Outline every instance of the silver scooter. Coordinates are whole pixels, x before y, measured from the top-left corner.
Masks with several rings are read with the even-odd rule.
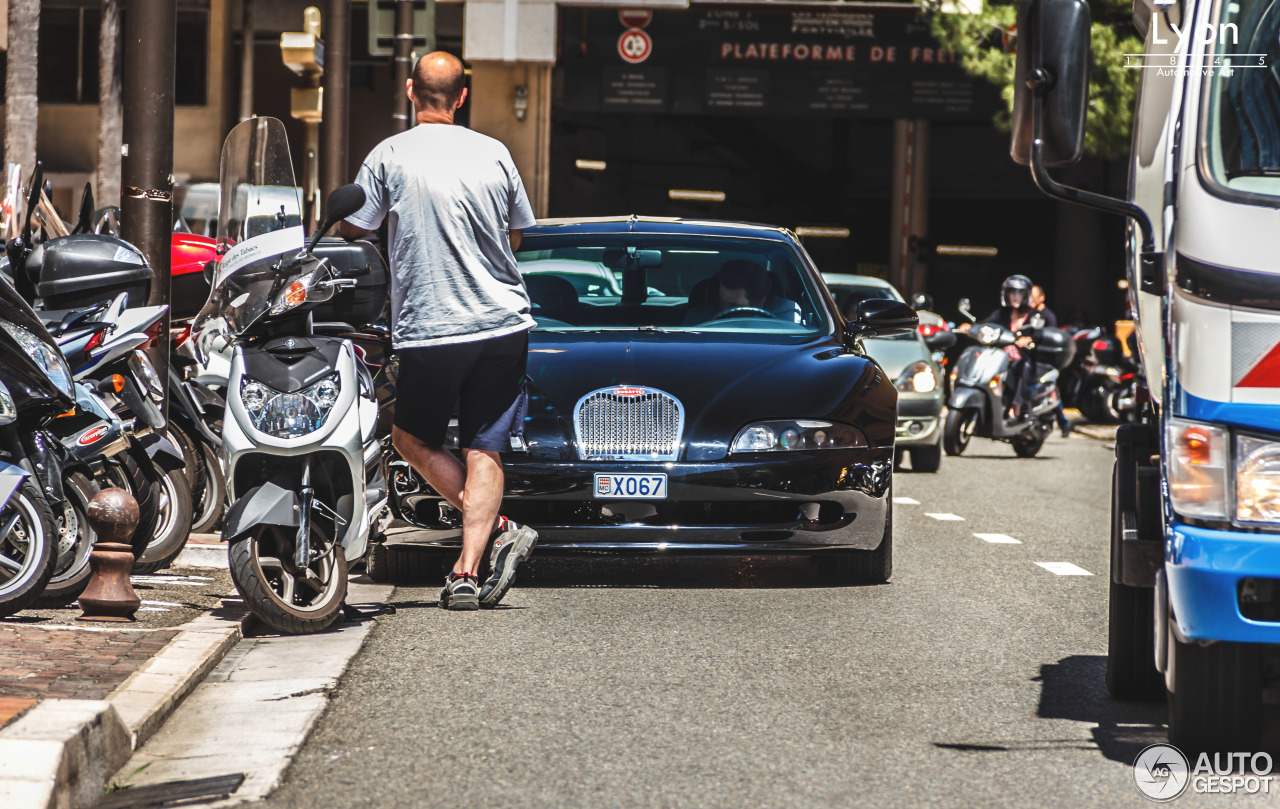
[[[283,124],[274,118],[261,117],[239,124],[228,136],[222,152],[218,250],[225,251],[217,268],[210,268],[211,298],[192,324],[197,346],[209,344],[209,333],[216,330],[232,348],[223,429],[223,454],[232,504],[223,524],[222,539],[228,543],[232,578],[243,599],[258,618],[278,632],[297,634],[321,631],[338,619],[346,592],[348,564],[365,555],[371,533],[380,525],[387,499],[379,445],[375,433],[378,410],[371,376],[358,360],[351,340],[315,333],[314,308],[357,286],[363,270],[340,271],[312,253],[322,233],[363,206],[364,194],[358,186],[343,186],[328,197],[326,224],[304,245],[300,204]]]

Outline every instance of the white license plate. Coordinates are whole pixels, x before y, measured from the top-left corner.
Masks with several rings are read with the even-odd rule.
[[[667,474],[610,474],[596,473],[594,477],[595,485],[595,498],[600,499],[667,499]]]

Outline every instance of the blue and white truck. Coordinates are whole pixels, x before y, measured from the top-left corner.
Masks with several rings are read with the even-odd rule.
[[[1075,162],[1081,155],[1086,111],[1090,20],[1084,0],[1024,0],[1019,15],[1013,158],[1029,165],[1040,190],[1054,197],[1129,217],[1129,287],[1151,403],[1140,423],[1122,427],[1117,437],[1112,489],[1111,566],[1107,687],[1116,698],[1137,699],[1168,694],[1170,741],[1186,750],[1249,750],[1260,734],[1263,699],[1280,680],[1280,319],[1280,0],[1134,0],[1134,22],[1145,41],[1144,53],[1129,58],[1142,75],[1136,111],[1127,200],[1114,199],[1061,185],[1047,169]]]

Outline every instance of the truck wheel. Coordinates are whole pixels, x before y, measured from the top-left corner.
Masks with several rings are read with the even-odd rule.
[[[1169,664],[1172,669],[1173,690],[1168,693],[1168,739],[1190,758],[1202,752],[1213,753],[1255,749],[1261,731],[1262,687],[1260,645],[1219,641],[1203,647],[1197,642],[1183,643],[1176,638],[1171,617],[1169,623]]]
[[[1111,581],[1110,586],[1108,621],[1108,650],[1105,680],[1108,691],[1113,698],[1120,700],[1149,701],[1159,699],[1163,688],[1163,679],[1154,662],[1154,644],[1153,593],[1150,588],[1131,587]]]
[[[943,446],[947,455],[952,456],[958,456],[964,453],[977,426],[979,418],[979,410],[972,408],[949,409],[944,427]]]
[[[927,447],[920,447],[909,449],[912,471],[919,473],[934,473],[939,470],[942,456],[942,448],[939,444]]]

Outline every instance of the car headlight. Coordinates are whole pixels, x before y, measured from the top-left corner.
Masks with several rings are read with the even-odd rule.
[[[247,376],[242,377],[240,388],[240,399],[255,428],[269,435],[282,438],[295,438],[314,432],[320,428],[338,400],[341,389],[339,374],[335,372],[305,389],[291,393],[283,393]]]
[[[1236,519],[1246,522],[1280,522],[1280,443],[1244,436],[1237,436],[1235,443],[1236,470]]]
[[[74,399],[73,377],[64,357],[55,349],[26,329],[4,320],[0,320],[0,324],[6,331],[36,363],[55,387],[67,396]]]
[[[158,406],[163,402],[165,395],[165,388],[161,381],[159,376],[146,353],[139,349],[135,349],[129,359],[128,363],[139,385]]]
[[[937,387],[937,377],[929,363],[922,361],[918,361],[907,368],[899,378],[896,384],[897,390],[904,392],[927,393],[934,391]]]
[[[8,425],[13,423],[17,417],[16,405],[10,392],[4,384],[0,382],[0,425]]]
[[[1228,434],[1226,429],[1201,423],[1171,418],[1166,428],[1167,477],[1171,504],[1175,512],[1188,517],[1226,517],[1226,488],[1228,445]]]
[[[775,420],[751,424],[739,432],[731,446],[731,452],[761,452],[853,448],[864,448],[868,444],[862,432],[853,426],[825,421],[803,420]]]

